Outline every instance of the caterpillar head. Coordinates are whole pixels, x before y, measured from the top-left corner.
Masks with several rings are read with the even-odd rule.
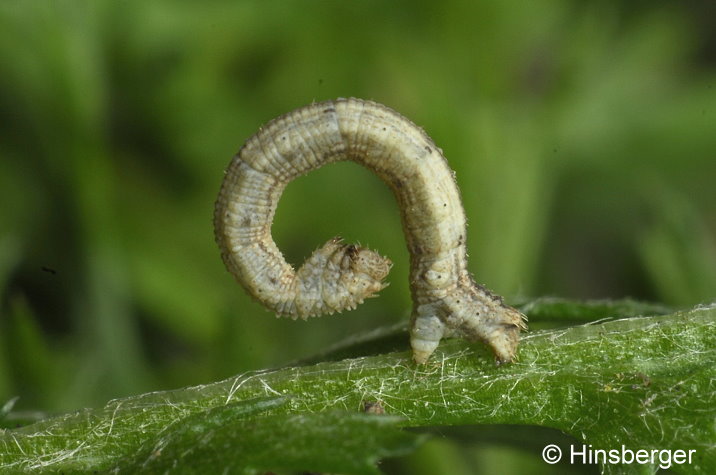
[[[337,256],[341,254],[340,263],[341,274],[339,279],[355,299],[355,304],[362,303],[363,299],[373,296],[389,284],[382,282],[388,274],[393,263],[387,258],[372,250],[352,244],[344,244],[339,240],[336,244],[340,246],[336,251]]]

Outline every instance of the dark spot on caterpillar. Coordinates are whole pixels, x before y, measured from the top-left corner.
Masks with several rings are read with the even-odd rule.
[[[332,113],[336,112],[336,109],[332,107],[329,107],[325,109],[322,111],[325,113]]]
[[[268,251],[268,249],[266,245],[263,241],[258,241],[258,246],[262,251],[267,253]]]
[[[475,285],[485,296],[491,300],[496,302],[503,303],[503,300],[501,296],[498,296],[494,294],[482,284],[478,284],[476,283]]]
[[[393,180],[393,184],[395,188],[400,189],[404,186],[404,182],[400,179],[396,178]]]
[[[382,127],[382,131],[386,131],[386,127]]]
[[[443,206],[445,207],[448,205],[445,203],[443,203]]]
[[[428,146],[425,146],[425,149],[428,154],[431,154],[432,153],[432,149]]]
[[[251,221],[250,217],[247,216],[242,219],[241,224],[243,227],[247,227],[251,225]]]
[[[270,283],[274,285],[277,283],[277,279],[273,277],[270,277],[269,280]]]
[[[354,260],[358,254],[358,250],[356,246],[352,244],[350,244],[346,246],[345,252],[348,257],[352,260]]]

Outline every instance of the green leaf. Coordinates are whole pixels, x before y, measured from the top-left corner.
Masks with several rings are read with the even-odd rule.
[[[576,321],[580,322],[591,321],[603,318],[613,318],[646,315],[660,315],[670,313],[670,309],[664,305],[645,302],[629,299],[617,300],[590,300],[581,302],[577,304],[573,301],[567,299],[552,297],[543,297],[517,306],[521,311],[529,316],[530,323],[548,321]]]
[[[652,317],[638,317],[529,333],[523,339],[518,363],[497,367],[484,345],[446,340],[427,365],[415,367],[406,351],[251,373],[208,385],[111,401],[103,410],[84,410],[0,434],[0,467],[7,470],[46,471],[103,470],[119,464],[128,470],[140,463],[161,469],[175,463],[189,472],[196,463],[198,468],[225,467],[264,469],[266,460],[286,460],[294,466],[367,474],[368,463],[418,443],[388,430],[388,439],[357,453],[375,434],[375,423],[406,427],[487,424],[520,424],[556,428],[597,449],[679,449],[696,451],[691,465],[673,465],[670,470],[680,473],[712,473],[716,468],[716,387],[716,305]],[[358,429],[345,450],[356,455],[354,468],[336,468],[330,450],[311,452],[318,446]],[[388,414],[402,419],[379,422],[360,414],[365,401],[379,402]],[[651,467],[606,465],[604,470],[636,471]],[[255,441],[263,442],[267,452],[253,450]],[[163,447],[160,457],[151,457],[155,447]],[[256,404],[278,396],[275,403]],[[292,426],[303,429],[292,435]],[[336,441],[329,448],[338,450]]]
[[[201,412],[177,421],[151,442],[149,450],[143,450],[127,463],[121,464],[115,473],[136,473],[140,471],[159,473],[178,469],[182,473],[218,473],[225,471],[250,474],[282,469],[338,473],[377,474],[376,463],[381,458],[411,452],[425,437],[403,431],[398,428],[401,419],[394,416],[378,416],[369,414],[338,412],[297,414],[291,415],[286,414],[263,417],[247,417],[242,403],[234,403]]]

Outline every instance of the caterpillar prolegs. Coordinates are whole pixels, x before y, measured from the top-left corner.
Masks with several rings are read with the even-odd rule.
[[[246,141],[227,169],[216,203],[214,217],[215,235],[225,265],[243,287],[266,307],[280,315],[303,318],[350,309],[382,289],[391,261],[371,250],[333,239],[314,252],[296,272],[287,262],[271,237],[271,226],[276,208],[284,187],[293,179],[332,162],[350,160],[365,166],[379,176],[392,190],[399,204],[403,228],[411,260],[410,283],[413,302],[410,338],[414,361],[425,364],[443,337],[459,337],[486,342],[493,350],[499,363],[512,361],[516,354],[520,330],[526,329],[524,316],[488,290],[474,282],[467,269],[466,244],[466,219],[453,173],[441,151],[420,128],[390,108],[374,102],[357,99],[338,99],[305,106],[272,120]]]

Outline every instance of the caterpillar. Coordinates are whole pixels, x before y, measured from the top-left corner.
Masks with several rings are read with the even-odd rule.
[[[318,249],[296,271],[285,259],[271,236],[271,225],[281,193],[291,180],[329,163],[348,159],[366,167],[382,179],[392,190],[400,207],[402,225],[410,256],[410,286],[413,305],[410,329],[410,340],[414,362],[425,364],[443,337],[458,337],[487,343],[494,352],[498,364],[514,360],[521,330],[526,329],[525,317],[483,286],[476,284],[467,269],[466,240],[466,219],[454,174],[442,153],[422,129],[392,109],[372,101],[340,98],[299,108],[269,122],[247,141],[228,165],[215,205],[214,218],[215,237],[225,266],[249,294],[280,316],[303,319],[353,308],[385,287],[384,280],[392,264],[390,260],[371,250],[334,238]]]

